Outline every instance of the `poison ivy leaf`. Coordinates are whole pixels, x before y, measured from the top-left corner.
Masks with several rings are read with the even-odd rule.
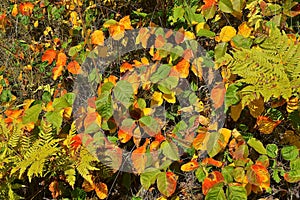
[[[240,99],[237,93],[237,92],[239,89],[235,84],[231,84],[231,86],[230,84],[226,91],[225,100],[225,110],[227,110],[231,105],[235,105],[235,104],[239,103]]]
[[[232,13],[233,11],[233,6],[230,0],[220,0],[218,3],[218,5],[221,11],[227,13]]]
[[[199,167],[199,163],[195,160],[193,160],[181,166],[181,170],[185,172],[191,171],[197,169]]]
[[[153,117],[149,116],[144,116],[140,118],[139,121],[141,124],[141,126],[148,135],[153,136],[159,133],[161,128],[160,127],[160,126],[157,120],[156,121]]]
[[[205,196],[205,200],[226,200],[225,194],[223,189],[223,185],[225,184],[222,183],[217,183],[213,185],[208,191],[209,192],[203,193],[207,196]]]
[[[228,200],[233,200],[237,199],[242,200],[247,200],[247,193],[246,189],[242,186],[229,185],[229,186],[226,191],[226,195]]]
[[[129,106],[132,102],[134,92],[132,86],[129,82],[124,80],[119,80],[121,81],[118,81],[114,89],[114,93],[113,91],[114,96],[116,99],[117,100],[124,105],[124,106],[129,107]]]
[[[63,110],[58,110],[60,111],[56,111],[48,112],[46,113],[45,116],[48,122],[52,123],[58,130],[60,126],[61,126],[63,118]]]
[[[175,192],[177,183],[176,179],[176,175],[174,173],[170,172],[162,172],[157,175],[157,186],[159,191],[164,195],[168,197],[169,197]]]
[[[140,177],[140,181],[143,187],[147,190],[148,190],[150,186],[154,184],[157,178],[157,175],[161,173],[162,172],[158,169],[154,168],[148,168],[142,173],[141,173]]]
[[[267,169],[263,166],[259,164],[255,164],[250,167],[250,168],[247,172],[247,178],[249,182],[250,183],[254,185],[262,188],[267,189],[270,187],[270,175]]]
[[[204,170],[203,167],[199,167],[196,171],[195,174],[197,178],[200,183],[203,182],[204,178],[205,180],[206,174]]]
[[[295,146],[286,146],[281,149],[281,153],[282,157],[286,160],[293,160],[297,158],[299,154],[299,151],[297,147]]]
[[[25,124],[32,122],[36,123],[38,119],[39,115],[42,110],[42,108],[41,104],[37,104],[33,106],[26,110],[25,113],[24,117],[22,118],[22,122]]]
[[[267,154],[270,158],[276,158],[278,154],[278,148],[276,144],[269,144],[266,146]]]
[[[173,141],[168,142],[170,141],[166,141],[162,142],[160,149],[161,149],[163,153],[166,157],[176,161],[177,159],[178,161],[180,157],[179,156],[179,152],[178,148],[175,143],[171,142]]]
[[[255,138],[250,138],[252,139],[249,139],[247,143],[248,143],[249,147],[250,146],[259,153],[262,154],[267,154],[267,151],[264,147],[261,141],[260,141]]]
[[[287,182],[291,183],[295,183],[300,181],[300,169],[296,170],[292,170],[284,174],[284,178]]]
[[[207,133],[207,137],[209,137],[206,145],[208,153],[210,157],[214,157],[216,155],[225,148],[228,143],[229,139],[231,136],[231,131],[225,128],[223,128],[218,131],[220,132],[212,132],[208,134]]]
[[[218,43],[215,47],[214,52],[214,56],[216,60],[220,59],[221,58],[224,56],[227,50],[228,43],[224,42],[220,42],[222,43]],[[229,87],[233,85],[234,86],[236,85],[233,84],[229,85],[229,86],[227,90],[229,90]],[[227,96],[227,93],[226,94]]]
[[[154,72],[150,78],[150,80],[152,83],[156,83],[166,78],[170,72],[171,68],[169,65],[163,64],[165,65],[162,65],[158,68],[156,72]]]

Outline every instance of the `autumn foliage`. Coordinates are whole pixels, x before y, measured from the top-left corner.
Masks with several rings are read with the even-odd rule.
[[[300,3],[295,0],[273,1],[185,0],[133,1],[47,0],[1,1],[0,14],[0,102],[1,106],[0,125],[0,199],[43,199],[122,199],[206,199],[210,200],[241,199],[263,199],[272,198],[295,199],[299,197],[300,169],[300,102],[300,54],[299,29]]]

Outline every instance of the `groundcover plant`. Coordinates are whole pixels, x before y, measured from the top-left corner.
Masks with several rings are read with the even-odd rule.
[[[300,175],[300,45],[299,32],[300,5],[299,0],[199,0],[158,0],[154,1],[134,0],[5,0],[0,2],[0,106],[0,199],[171,199],[205,199],[209,200],[252,199],[270,200],[275,199],[300,199]]]

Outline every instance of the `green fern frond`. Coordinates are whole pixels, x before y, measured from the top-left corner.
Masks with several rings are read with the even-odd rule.
[[[233,56],[229,62],[228,67],[232,74],[235,74],[242,78],[236,81],[242,83],[246,86],[239,91],[242,98],[243,107],[260,96],[263,96],[266,102],[273,97],[277,98],[282,97],[286,99],[290,98],[292,95],[296,95],[300,93],[300,44],[295,44],[287,37],[285,33],[281,33],[277,28],[272,28],[269,37],[265,39],[262,43],[257,46],[250,49],[243,49],[232,52]]]

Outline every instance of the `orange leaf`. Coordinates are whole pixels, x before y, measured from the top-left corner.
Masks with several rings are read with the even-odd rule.
[[[60,66],[64,67],[66,65],[67,57],[65,54],[66,53],[61,52],[59,53],[58,53],[56,65],[56,67]]]
[[[120,72],[122,73],[127,71],[127,70],[131,71],[133,68],[133,67],[130,63],[126,62],[122,63],[122,65],[120,67]]]
[[[101,183],[96,183],[94,187],[96,193],[99,199],[103,199],[107,198],[108,194],[108,189],[106,184],[104,183],[103,183],[99,182]]]
[[[3,113],[8,117],[4,120],[6,122],[4,123],[9,123],[13,122],[13,121],[18,119],[23,112],[23,109],[19,109],[21,110],[7,110]]]
[[[53,76],[53,80],[55,80],[60,76],[62,75],[63,67],[64,66],[57,66],[52,69]]]
[[[259,164],[255,164],[250,167],[250,168],[247,172],[247,176],[249,183],[253,184],[253,185],[257,186],[262,189],[268,189],[270,186],[270,175],[267,169],[263,166]]]
[[[56,57],[56,51],[52,49],[49,49],[45,51],[42,57],[42,62],[48,61],[49,66],[50,65]]]
[[[175,71],[179,72],[180,74],[180,78],[187,78],[189,74],[189,70],[190,64],[186,59],[182,59],[182,60],[178,62],[176,66],[174,67]]]
[[[133,164],[133,165],[135,169],[138,174],[142,173],[145,169],[147,161],[147,155],[145,154],[146,152],[146,148],[149,143],[150,142],[148,138],[147,138],[144,144],[140,147],[139,147],[133,151],[131,157]]]
[[[239,25],[238,30],[238,34],[244,36],[245,38],[250,37],[251,33],[251,32],[253,28],[249,27],[246,22],[243,22],[243,23]]]
[[[92,44],[99,45],[103,46],[104,45],[104,41],[105,37],[103,32],[101,30],[98,30],[94,31],[91,35],[91,40]]]
[[[214,108],[217,109],[221,107],[223,105],[225,96],[226,90],[223,83],[220,83],[214,87],[211,91],[211,98],[214,104]]]
[[[196,150],[200,150],[201,149],[204,147],[204,143],[203,143],[206,137],[207,133],[207,131],[203,131],[203,132],[198,134],[197,136],[193,141],[193,146]]]
[[[122,124],[118,132],[118,137],[121,143],[125,143],[129,141],[133,135],[133,131],[136,127],[135,121],[131,119],[128,119],[130,118],[124,120],[123,119]]]
[[[130,30],[134,28],[131,26],[131,23],[129,15],[124,17],[119,21],[120,26],[121,25],[124,26],[125,29]]]
[[[80,74],[82,72],[81,69],[81,68],[77,61],[72,61],[68,64],[67,69],[71,74]]]
[[[275,121],[270,118],[266,116],[259,116],[257,117],[257,121],[256,123],[259,131],[264,134],[271,134],[276,127],[280,124],[282,120],[279,120]]]
[[[185,172],[191,171],[197,169],[199,167],[199,163],[195,160],[193,160],[181,166],[181,170]]]
[[[202,164],[207,165],[212,165],[217,167],[221,167],[223,164],[223,163],[212,158],[206,158],[202,160]]]
[[[33,10],[34,6],[31,2],[27,2],[25,3],[21,3],[19,9],[22,15],[29,16],[31,15]]]
[[[211,188],[216,184],[224,181],[224,179],[223,175],[219,172],[218,171],[214,171],[210,173],[204,180],[202,184],[202,191],[204,195],[207,195],[208,192],[210,188]]]
[[[124,37],[125,27],[121,25],[115,24],[116,25],[111,25],[109,28],[109,32],[111,37],[115,40],[119,40]]]
[[[59,182],[55,180],[54,181],[50,183],[49,188],[50,193],[51,191],[52,198],[57,199],[57,197],[61,195],[61,190],[59,188]]]
[[[214,0],[204,0],[204,4],[205,3],[201,8],[202,10],[206,10],[216,5],[216,1]]]

